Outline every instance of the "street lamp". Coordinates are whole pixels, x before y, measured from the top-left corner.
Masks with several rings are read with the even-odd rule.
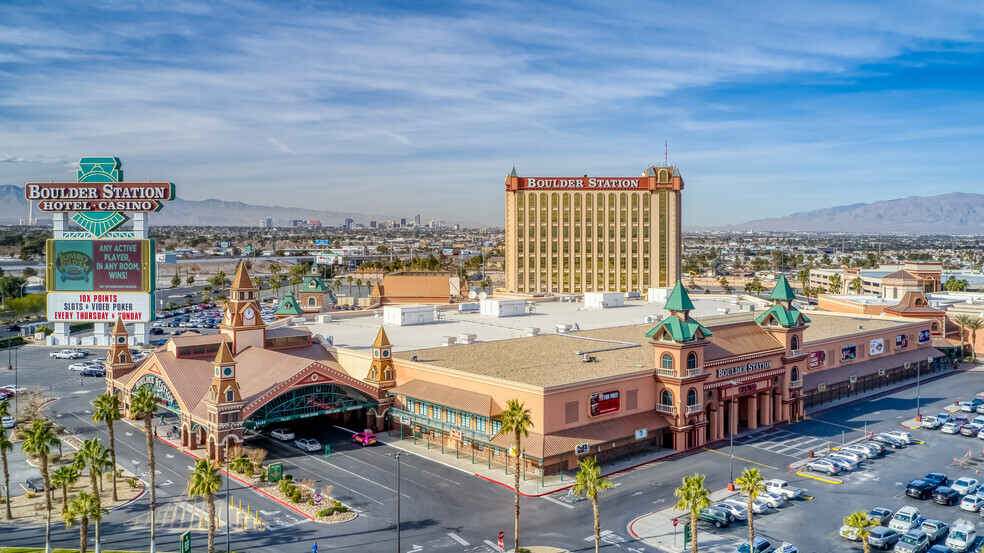
[[[401,543],[401,457],[408,453],[401,451],[396,451],[398,452],[386,454],[388,456],[395,458],[397,461],[397,519],[397,551],[398,553],[402,552]]]
[[[21,297],[22,299],[24,295],[24,287],[28,285],[30,283],[26,282],[25,282],[20,285]]]

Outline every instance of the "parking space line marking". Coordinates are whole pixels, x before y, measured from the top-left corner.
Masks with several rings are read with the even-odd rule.
[[[800,471],[795,474],[799,475],[803,477],[809,478],[828,483],[835,484],[843,484],[842,480],[827,478],[816,476],[806,473]]]
[[[763,467],[768,468],[775,470],[779,470],[778,468],[767,465],[754,461],[735,456],[735,459],[755,464]],[[708,448],[703,448],[704,450],[719,454],[720,455],[731,456],[727,453]]]
[[[561,501],[548,496],[542,496],[542,499],[544,499],[570,509],[574,509],[574,506],[570,504]]]
[[[461,545],[464,546],[470,546],[469,542],[468,542],[456,534],[454,533],[448,533],[449,538],[450,537]]]

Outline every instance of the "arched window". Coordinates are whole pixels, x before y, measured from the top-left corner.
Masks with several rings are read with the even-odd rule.
[[[664,389],[661,394],[661,405],[673,405],[673,397],[672,393],[668,389]]]
[[[226,402],[230,402],[234,401],[235,397],[234,391],[231,389],[227,389],[225,394],[226,396]]]
[[[695,353],[692,352],[688,354],[687,368],[691,370],[697,368],[698,361],[697,356]]]
[[[393,380],[394,376],[392,369],[387,369],[385,370],[384,371],[384,379],[387,380]]]
[[[673,359],[672,355],[668,353],[664,353],[661,357],[661,368],[666,369],[673,369],[674,367]]]
[[[658,174],[658,182],[663,183],[669,182],[668,181],[668,177],[669,175],[667,170],[663,169],[661,169]]]
[[[374,368],[372,368],[369,373],[369,379],[372,380],[376,380],[377,376],[377,370]]]
[[[793,367],[791,371],[791,380],[795,382],[799,380],[800,379],[798,367]]]
[[[313,297],[309,297],[308,300],[308,305],[311,306],[316,306],[316,299]]]
[[[691,388],[688,392],[687,399],[687,405],[690,406],[696,405],[698,401],[697,397],[697,393],[695,389]]]
[[[793,336],[791,339],[791,349],[794,350],[798,350],[799,348],[799,340],[797,336]]]
[[[937,322],[933,322],[931,326],[931,330],[933,331],[937,331],[939,328],[938,324]]]
[[[120,353],[118,362],[121,363],[121,364],[126,362],[126,354],[124,353]]]
[[[921,298],[916,298],[915,303],[916,306],[921,306],[923,303]]]

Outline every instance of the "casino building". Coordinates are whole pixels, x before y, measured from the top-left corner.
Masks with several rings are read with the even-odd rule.
[[[670,288],[679,280],[681,252],[681,194],[684,182],[677,168],[651,166],[639,177],[519,177],[514,167],[506,180],[506,290],[523,293],[547,292],[572,293],[595,291],[645,291],[651,288]]]

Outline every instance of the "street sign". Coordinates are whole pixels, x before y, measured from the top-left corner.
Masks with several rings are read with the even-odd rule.
[[[644,428],[643,429],[639,429],[635,431],[635,439],[643,439],[647,437],[648,433],[648,429]]]
[[[191,535],[190,531],[185,531],[180,537],[179,546],[179,553],[191,553]]]
[[[504,531],[500,531],[498,535],[498,546],[500,549],[504,547]]]
[[[400,418],[400,423],[404,425],[408,425],[411,423],[410,418],[410,417],[405,415],[401,415]]]
[[[575,451],[576,455],[583,455],[587,454],[590,450],[590,444],[584,443],[585,444],[580,444],[576,446]]]
[[[282,479],[283,471],[283,462],[277,462],[268,465],[268,475],[267,480],[272,483],[280,481]]]
[[[330,245],[330,240],[328,239],[316,239],[315,241],[315,245],[322,245],[326,246]]]
[[[321,493],[317,493],[316,495],[315,493],[313,500],[316,505],[320,505],[323,500],[323,496]]]
[[[688,548],[689,543],[692,538],[691,530],[691,526],[690,522],[686,522],[684,528],[684,549]]]
[[[673,521],[673,525],[674,527],[678,526],[679,520],[676,518],[674,518]]]

